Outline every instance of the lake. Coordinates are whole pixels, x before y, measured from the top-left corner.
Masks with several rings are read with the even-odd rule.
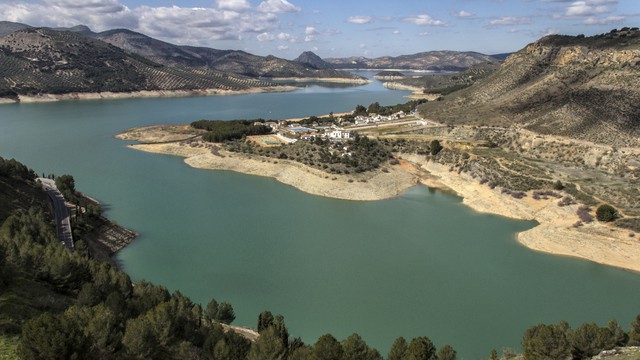
[[[575,259],[532,252],[516,243],[515,234],[536,224],[477,213],[464,206],[459,198],[418,185],[394,199],[372,202],[345,201],[312,196],[270,179],[222,171],[191,169],[180,158],[134,151],[112,136],[128,128],[162,123],[181,124],[200,119],[287,118],[347,111],[377,101],[384,105],[405,102],[406,92],[386,90],[378,82],[353,88],[325,88],[313,85],[295,92],[214,97],[139,99],[0,105],[0,157],[15,158],[41,173],[73,174],[79,189],[103,202],[108,217],[142,235],[116,257],[134,280],[146,279],[180,291],[204,305],[212,298],[234,304],[237,325],[255,326],[259,312],[267,310],[284,315],[291,334],[311,343],[328,331],[341,340],[355,331],[385,355],[396,337],[429,336],[438,347],[450,343],[464,359],[486,358],[492,348],[518,347],[525,329],[538,323],[568,320],[574,327],[583,322],[605,323],[615,317],[625,329],[640,310],[640,275]]]

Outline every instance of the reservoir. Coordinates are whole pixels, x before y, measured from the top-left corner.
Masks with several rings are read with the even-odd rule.
[[[377,101],[384,105],[405,102],[406,92],[386,90],[376,81],[369,85],[351,88],[306,87],[296,92],[226,96],[65,102],[0,106],[0,156],[22,161],[39,173],[73,174],[78,189],[102,201],[108,217],[142,235],[116,256],[133,280],[145,279],[178,290],[204,305],[212,298],[234,304],[237,325],[255,327],[259,312],[267,310],[284,315],[291,334],[313,344],[322,334],[331,333],[340,340],[356,332],[385,356],[396,337],[428,336],[439,347],[450,343],[464,359],[486,358],[492,349],[518,348],[525,329],[541,322],[569,321],[574,327],[585,321],[602,325],[615,318],[625,330],[640,311],[640,275],[584,261],[534,252],[517,244],[515,234],[536,224],[473,212],[458,197],[417,185],[394,199],[372,202],[345,201],[312,196],[270,179],[234,173],[189,168],[180,158],[134,151],[112,136],[128,128],[157,124],[181,124],[200,119],[287,118],[347,111]]]

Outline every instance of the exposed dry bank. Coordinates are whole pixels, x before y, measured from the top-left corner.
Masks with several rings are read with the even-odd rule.
[[[463,203],[477,211],[495,214],[517,219],[538,221],[539,225],[527,231],[519,233],[517,238],[520,243],[532,249],[553,254],[575,257],[640,272],[640,240],[636,237],[629,237],[630,231],[595,222],[577,228],[572,225],[578,220],[576,213],[578,205],[559,207],[556,199],[534,200],[530,195],[520,200],[480,183],[467,174],[450,171],[449,166],[426,161],[424,156],[401,154],[403,159],[399,165],[388,166],[388,173],[379,171],[356,175],[338,175],[328,174],[293,161],[227,152],[207,143],[192,140],[187,142],[130,145],[133,149],[184,157],[187,164],[197,168],[234,171],[254,175],[270,177],[314,195],[353,200],[376,200],[394,197],[418,181],[429,186],[453,191],[464,198]],[[163,138],[156,127],[149,131],[128,132],[127,140],[154,142]]]
[[[17,99],[7,98],[0,98],[0,104],[20,102],[21,103],[29,103],[48,102],[70,100],[90,100],[113,99],[140,98],[171,97],[203,96],[222,95],[236,95],[257,93],[270,92],[283,92],[296,90],[299,87],[289,86],[277,86],[272,87],[264,87],[252,88],[244,90],[229,90],[211,89],[189,90],[150,90],[130,92],[113,92],[79,93],[51,94],[23,95],[19,95]]]

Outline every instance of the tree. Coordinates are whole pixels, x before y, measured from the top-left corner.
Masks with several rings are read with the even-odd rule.
[[[611,333],[615,346],[624,346],[627,344],[629,337],[625,331],[619,326],[616,320],[612,320],[608,323],[607,327]]]
[[[388,360],[402,360],[404,357],[407,351],[408,346],[407,343],[406,339],[403,337],[398,337],[394,342],[388,355]]]
[[[371,349],[358,334],[354,333],[344,340],[341,344],[343,351],[342,360],[383,360],[379,354],[376,350]]]
[[[314,345],[313,350],[315,357],[319,360],[333,360],[342,358],[343,350],[341,344],[330,334],[325,334],[320,337]]]
[[[66,197],[71,197],[76,193],[75,182],[73,176],[69,175],[63,175],[55,178],[55,184],[59,191]]]
[[[441,347],[438,352],[437,355],[437,359],[440,360],[456,360],[457,354],[457,353],[453,348],[453,347],[449,345],[444,345],[446,346]]]
[[[525,359],[530,360],[548,360],[563,359],[569,356],[570,348],[570,344],[566,334],[568,330],[561,325],[552,325],[540,324],[526,330],[522,340],[523,354]]]
[[[210,302],[207,305],[204,311],[204,316],[209,322],[213,322],[218,319],[217,318],[219,309],[219,305],[215,298],[212,298]]]
[[[233,308],[231,304],[226,302],[222,302],[219,306],[217,315],[215,319],[220,322],[226,324],[231,324],[235,319],[235,314]]]
[[[492,349],[489,356],[489,360],[496,360],[500,359],[498,357],[497,351],[494,349]]]
[[[439,141],[440,140],[435,139],[431,141],[429,145],[430,153],[432,155],[437,155],[443,148]]]
[[[640,314],[632,321],[630,330],[628,334],[629,338],[627,346],[640,346]]]
[[[258,319],[257,330],[259,333],[273,325],[274,318],[272,313],[269,311],[264,311],[259,314]]]
[[[27,360],[36,359],[40,360],[69,359],[82,359],[86,358],[87,346],[87,341],[81,330],[78,328],[74,322],[70,321],[63,315],[54,315],[46,312],[28,321],[23,325],[18,352],[21,358]]]
[[[571,342],[571,352],[573,359],[589,359],[599,353],[603,350],[607,350],[615,347],[615,339],[608,328],[599,328],[595,323],[586,323],[588,324],[583,324],[575,330]]]
[[[407,360],[436,360],[436,349],[432,341],[427,337],[422,336],[412,339],[408,347],[407,352],[405,358]]]
[[[365,115],[367,115],[367,110],[364,106],[360,105],[357,105],[353,113],[354,116]]]
[[[614,220],[618,217],[618,213],[616,209],[610,205],[606,204],[599,206],[596,211],[596,216],[599,221],[604,222],[610,222]]]
[[[260,337],[252,344],[248,356],[248,360],[286,360],[286,350],[283,346],[279,335],[273,327],[269,327],[261,333]]]

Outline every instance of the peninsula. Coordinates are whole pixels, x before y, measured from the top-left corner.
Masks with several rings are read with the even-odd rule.
[[[347,200],[379,200],[396,196],[411,186],[421,183],[431,187],[453,192],[463,197],[465,204],[478,211],[519,219],[537,221],[539,225],[518,235],[518,241],[529,248],[558,255],[570,256],[640,272],[640,242],[637,236],[638,218],[633,216],[635,209],[616,202],[618,220],[613,222],[595,221],[595,209],[604,202],[585,189],[567,181],[563,173],[576,170],[555,168],[555,174],[521,154],[504,150],[491,140],[484,139],[511,138],[521,144],[535,143],[539,152],[546,144],[562,144],[577,151],[583,146],[597,149],[596,144],[576,144],[560,137],[547,136],[543,139],[535,133],[507,128],[458,126],[453,127],[422,118],[413,109],[423,101],[387,107],[372,103],[367,110],[362,105],[349,115],[275,121],[260,120],[228,122],[212,121],[198,121],[190,125],[156,126],[128,130],[116,136],[123,140],[139,142],[128,146],[138,150],[184,157],[187,165],[197,168],[234,171],[247,174],[270,177],[311,194]],[[640,155],[639,149],[626,149],[615,161],[630,161]],[[547,161],[546,166],[558,166],[554,161]],[[603,153],[611,150],[600,146]],[[408,111],[395,111],[402,107]]]

